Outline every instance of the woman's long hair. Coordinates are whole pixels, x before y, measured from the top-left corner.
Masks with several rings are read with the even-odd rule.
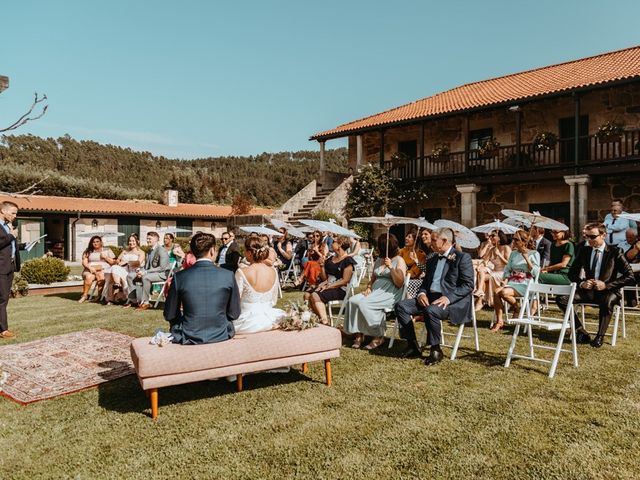
[[[91,237],[87,248],[83,253],[83,256],[88,256],[95,251],[93,244],[94,240],[96,239],[100,240],[101,246],[102,249],[104,246],[101,237],[97,235]]]
[[[140,248],[140,243],[138,235],[134,233],[131,233],[127,239],[127,245],[125,249],[129,251],[131,250],[131,248],[129,244],[132,237],[135,241],[136,247],[139,248]]]
[[[388,257],[393,258],[398,255],[399,251],[399,246],[398,241],[395,235],[390,233],[388,237]],[[385,257],[387,250],[387,234],[383,233],[378,237],[377,242],[378,250],[381,257]]]

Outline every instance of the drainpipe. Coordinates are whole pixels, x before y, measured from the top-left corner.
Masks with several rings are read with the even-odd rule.
[[[71,227],[71,233],[70,237],[71,245],[71,254],[70,261],[75,261],[76,255],[76,223],[80,220],[81,216],[79,212],[77,214],[77,218],[72,222]]]

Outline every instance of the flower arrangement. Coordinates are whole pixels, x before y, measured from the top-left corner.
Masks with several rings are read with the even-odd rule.
[[[450,153],[450,149],[448,145],[443,143],[435,144],[432,150],[432,158],[435,160],[446,160]]]
[[[500,144],[495,137],[491,137],[482,143],[479,148],[478,153],[481,158],[490,158],[494,157],[498,154],[498,150],[500,146]]]
[[[391,159],[392,165],[395,168],[401,168],[405,166],[410,159],[408,155],[402,152],[396,152],[391,155]]]
[[[601,125],[596,132],[596,136],[601,143],[607,143],[616,141],[620,140],[624,132],[624,125],[621,123],[613,121],[607,121]]]
[[[552,132],[547,131],[545,132],[538,132],[534,137],[532,143],[533,147],[535,151],[547,151],[552,149],[556,146],[558,139],[557,135]]]
[[[319,318],[312,312],[311,312],[306,304],[295,303],[291,302],[288,306],[285,316],[279,320],[279,328],[286,331],[299,330],[303,330],[317,326],[319,322]]]

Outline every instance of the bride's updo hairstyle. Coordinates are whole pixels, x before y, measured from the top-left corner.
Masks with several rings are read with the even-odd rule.
[[[251,251],[253,262],[261,262],[267,259],[269,255],[269,247],[267,243],[260,238],[256,237],[248,237],[245,242],[245,252]]]

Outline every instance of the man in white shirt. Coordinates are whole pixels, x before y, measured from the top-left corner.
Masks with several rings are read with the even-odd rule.
[[[605,240],[608,245],[617,245],[625,240],[626,233],[627,229],[632,229],[637,235],[637,226],[635,222],[624,218],[620,218],[620,215],[627,212],[623,211],[623,204],[621,199],[614,199],[611,203],[611,209],[610,213],[606,215],[604,221],[607,231],[607,235]]]

